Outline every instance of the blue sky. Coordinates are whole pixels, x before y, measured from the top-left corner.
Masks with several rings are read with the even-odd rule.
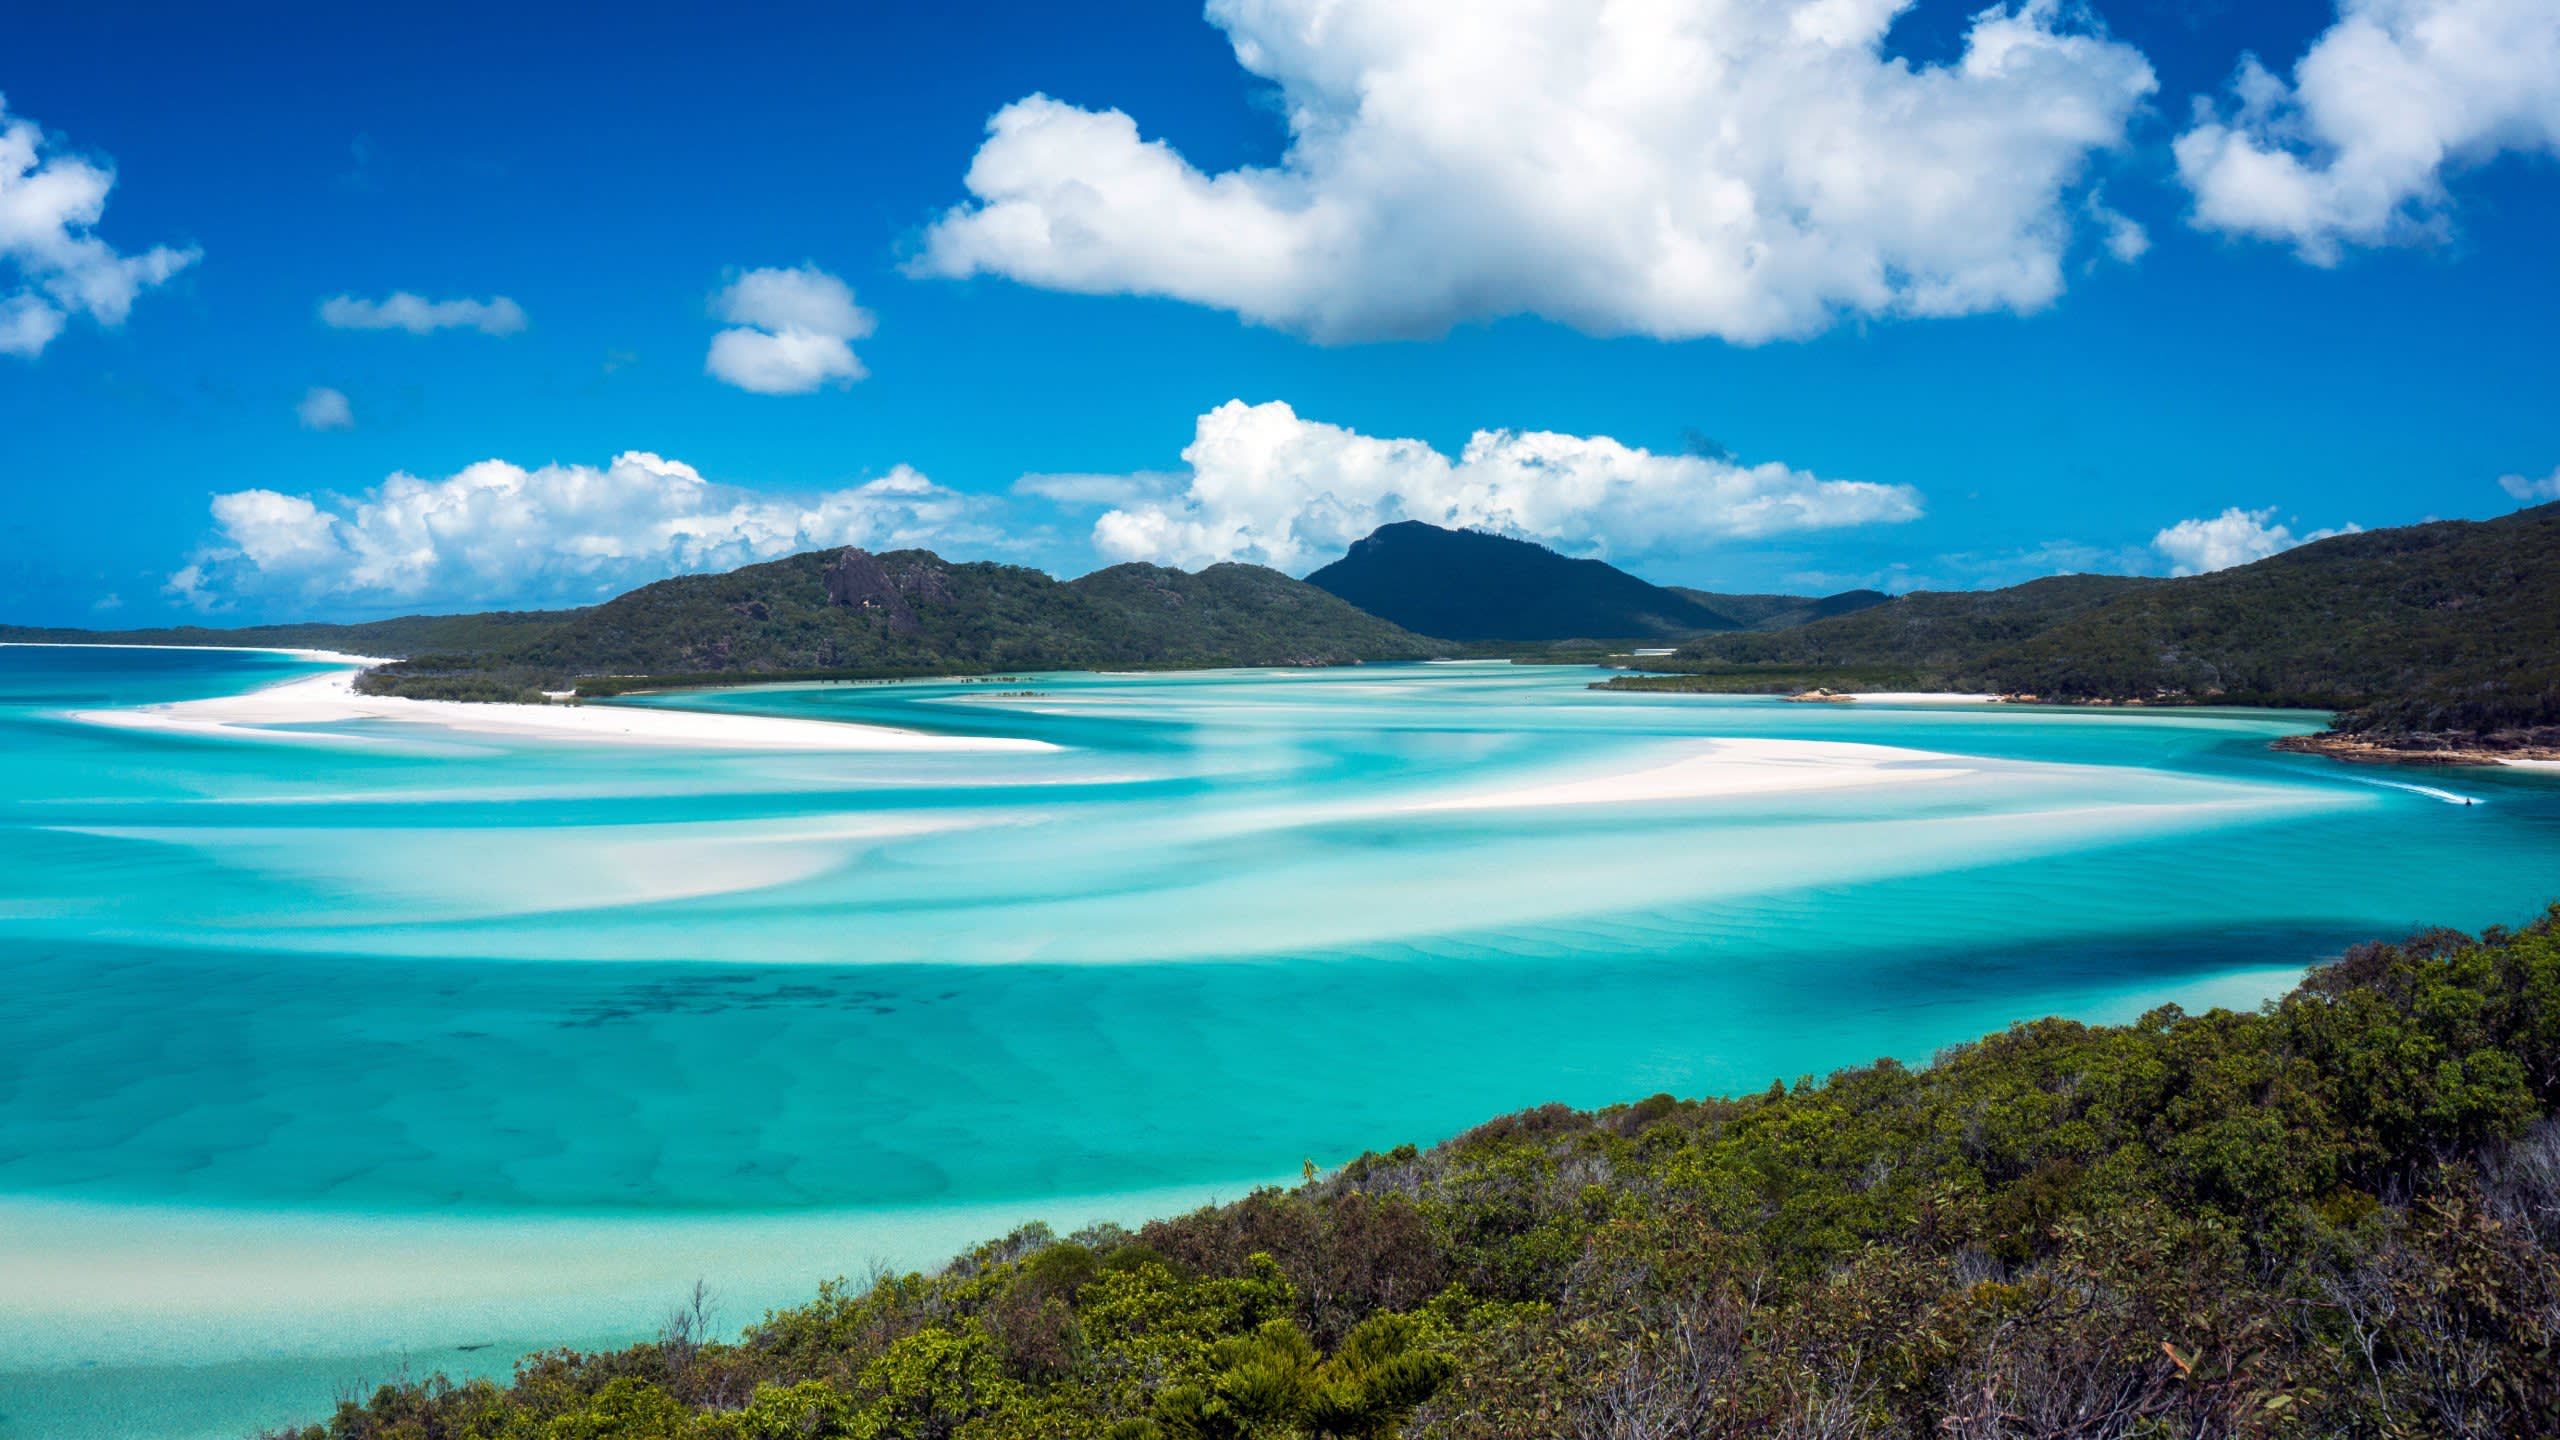
[[[1370,523],[1407,514],[1505,527],[1672,582],[1741,590],[1987,586],[2061,569],[2202,569],[2336,527],[2503,513],[2560,482],[2560,167],[2560,20],[2547,0],[2361,0],[2353,5],[2113,3],[2006,17],[2052,55],[1971,88],[1951,67],[1990,43],[1966,4],[1828,0],[1823,24],[1891,26],[1813,50],[1784,4],[1693,6],[1723,78],[1583,60],[1590,6],[1380,8],[1296,55],[1300,0],[1226,4],[628,7],[610,24],[538,6],[265,7],[256,19],[106,3],[15,14],[0,59],[1,125],[33,125],[36,162],[113,172],[101,214],[59,232],[147,270],[123,310],[62,299],[63,248],[9,242],[0,190],[0,294],[48,307],[59,333],[0,357],[0,482],[9,500],[0,621],[77,624],[216,623],[588,599],[660,573],[848,539],[1081,571],[1118,558],[1266,560],[1302,572]],[[515,306],[424,333],[323,323],[333,296],[360,318],[397,295]],[[1734,280],[1734,243],[1698,218],[1746,193],[1761,266]],[[762,365],[745,389],[706,368],[715,333],[739,328]],[[1875,114],[1833,110],[1840,74],[1874,85]],[[2257,99],[2232,86],[2246,53],[2264,62]],[[1451,87],[1449,57],[1500,54]]]

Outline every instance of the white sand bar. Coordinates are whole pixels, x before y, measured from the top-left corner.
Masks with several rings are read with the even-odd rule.
[[[1697,741],[1669,763],[1640,770],[1595,774],[1549,783],[1463,793],[1394,807],[1400,812],[1438,812],[1690,800],[1956,779],[1979,770],[1936,752],[1857,743],[1742,738]]]
[[[1048,742],[1000,737],[946,736],[870,725],[726,713],[598,704],[511,704],[426,700],[360,694],[352,687],[357,670],[350,668],[281,683],[243,694],[136,707],[65,712],[75,721],[130,730],[236,738],[339,743],[370,738],[350,733],[300,728],[359,722],[390,722],[454,734],[581,743],[613,743],[724,750],[973,752],[1057,750]],[[358,666],[384,662],[320,652],[293,652],[312,659]]]

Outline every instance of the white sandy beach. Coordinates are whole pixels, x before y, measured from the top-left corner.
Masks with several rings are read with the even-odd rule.
[[[281,683],[243,694],[120,709],[90,709],[65,712],[69,718],[94,725],[162,733],[310,742],[343,742],[372,738],[352,733],[301,728],[359,722],[388,722],[456,734],[522,739],[650,745],[682,748],[805,751],[928,752],[1054,751],[1050,743],[1028,739],[936,735],[869,725],[736,714],[596,704],[525,705],[422,700],[360,694],[352,686],[358,669],[383,660],[315,651],[286,651],[302,658],[351,667]]]
[[[1724,738],[1695,742],[1679,759],[1647,768],[1424,799],[1393,807],[1398,814],[1695,800],[1953,779],[1978,772],[1949,756],[1932,752],[1857,743],[1747,738]]]

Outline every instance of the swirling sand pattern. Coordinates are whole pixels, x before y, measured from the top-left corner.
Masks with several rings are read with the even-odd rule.
[[[315,662],[261,653],[0,650],[0,984],[0,1261],[17,1287],[0,1327],[9,1433],[78,1435],[101,1404],[172,1391],[147,1365],[197,1365],[210,1434],[306,1412],[338,1381],[393,1354],[455,1369],[504,1369],[510,1345],[644,1330],[659,1297],[706,1270],[741,1320],[875,1254],[912,1264],[1023,1216],[1130,1218],[1536,1103],[1731,1089],[1889,1054],[1911,1059],[2025,1015],[2127,1016],[2158,1002],[2250,1004],[2351,939],[2425,923],[2482,924],[2530,914],[2560,872],[2560,783],[2513,771],[2405,781],[2484,802],[2466,806],[2264,745],[2308,716],[2051,712],[1972,706],[1826,707],[1589,692],[1590,671],[1477,665],[793,687],[647,699],[640,706],[1041,743],[864,750],[606,745],[344,715],[294,727],[313,743],[81,721],[78,713],[215,697],[329,673]]]

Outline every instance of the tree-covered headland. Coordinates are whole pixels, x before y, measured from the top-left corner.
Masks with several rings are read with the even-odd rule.
[[[1777,631],[1702,636],[1658,667],[1685,673],[1615,680],[1614,688],[1726,691],[1802,688],[1979,690],[2066,701],[2287,706],[2339,712],[2323,747],[2341,751],[2560,753],[2560,504],[2547,504],[2488,521],[2446,521],[2338,536],[2231,569],[2176,579],[2062,575],[1986,592],[1916,592],[1865,610]]]
[[[1916,1070],[1888,1061],[1722,1100],[1656,1097],[1589,1113],[1552,1106],[1498,1119],[1431,1149],[1369,1154],[1308,1183],[1128,1230],[1023,1231],[963,1254],[942,1271],[838,1284],[721,1342],[685,1310],[652,1342],[616,1352],[529,1356],[509,1383],[407,1383],[347,1403],[297,1440],[762,1440],[881,1437],[1279,1440],[1283,1437],[1876,1437],[2523,1436],[2560,1431],[2560,908],[2519,932],[2435,933],[2354,949],[2257,1013],[2155,1011],[2126,1026],[2040,1020],[1955,1048]]]

